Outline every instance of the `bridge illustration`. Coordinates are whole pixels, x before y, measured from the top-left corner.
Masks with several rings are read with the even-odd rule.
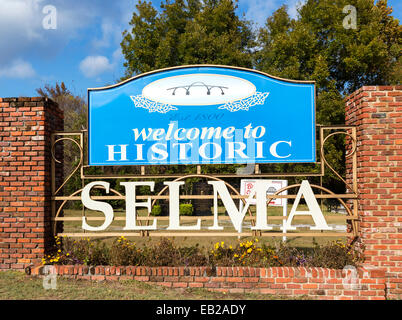
[[[189,85],[178,86],[166,89],[167,90],[172,90],[172,95],[175,95],[177,90],[180,89],[184,89],[186,93],[186,95],[190,95],[190,89],[196,87],[205,87],[207,96],[208,95],[211,95],[211,90],[215,88],[220,89],[222,95],[224,95],[225,94],[224,89],[229,89],[228,87],[216,85],[210,85],[206,84],[203,82],[195,82]]]

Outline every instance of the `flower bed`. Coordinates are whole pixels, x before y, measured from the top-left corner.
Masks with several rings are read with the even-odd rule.
[[[53,252],[42,259],[42,265],[32,269],[33,275],[42,275],[48,273],[50,268],[58,275],[71,278],[101,281],[108,280],[118,281],[132,279],[174,288],[204,288],[218,291],[236,293],[253,292],[284,296],[302,296],[315,299],[385,299],[385,274],[383,270],[365,269],[359,266],[362,261],[362,252],[358,246],[345,244],[339,241],[333,241],[324,246],[317,246],[308,251],[287,246],[281,243],[276,246],[261,245],[257,239],[240,242],[234,247],[223,242],[216,243],[213,248],[185,247],[177,247],[172,240],[162,238],[156,245],[137,247],[135,243],[123,237],[117,238],[109,248],[103,242],[87,239],[75,240],[56,237]]]
[[[70,265],[68,264],[127,266],[207,266],[211,267],[220,266],[278,267],[283,266],[296,267],[300,266],[307,267],[319,267],[341,269],[347,266],[358,266],[362,261],[362,252],[360,246],[343,244],[340,240],[331,242],[324,246],[319,246],[309,249],[299,249],[285,245],[281,242],[274,246],[261,245],[257,239],[240,242],[235,246],[227,245],[223,242],[217,242],[213,248],[201,248],[197,245],[188,247],[177,247],[172,240],[162,238],[156,245],[139,247],[133,242],[123,237],[117,238],[109,248],[102,242],[88,239],[75,240],[56,237],[54,250],[42,259],[42,264]]]

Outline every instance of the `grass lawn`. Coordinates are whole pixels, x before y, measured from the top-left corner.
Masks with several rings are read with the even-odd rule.
[[[110,281],[98,282],[86,280],[74,280],[57,277],[57,289],[43,289],[43,279],[39,277],[29,276],[21,272],[13,271],[2,271],[0,274],[0,300],[273,300],[294,299],[287,297],[247,293],[247,294],[211,292],[205,289],[193,288],[181,289],[183,288],[173,289],[132,280],[122,281]],[[296,299],[306,299],[304,297]]]

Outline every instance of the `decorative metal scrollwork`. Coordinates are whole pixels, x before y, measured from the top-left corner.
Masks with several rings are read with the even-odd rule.
[[[325,167],[327,167],[345,184],[346,188],[352,191],[352,194],[346,194],[338,195],[321,185],[311,184],[311,187],[321,190],[327,194],[321,194],[320,198],[336,199],[341,203],[347,212],[345,220],[351,222],[354,237],[358,234],[358,200],[357,184],[355,172],[356,168],[356,162],[357,144],[355,128],[347,126],[340,127],[321,127],[320,152],[321,162],[317,162],[316,165],[321,165],[321,173],[314,172],[298,173],[261,173],[254,163],[249,169],[254,169],[242,174],[229,174],[225,175],[221,174],[201,174],[201,166],[197,167],[197,174],[181,174],[164,176],[160,175],[146,175],[145,167],[141,167],[141,174],[120,176],[96,175],[93,176],[85,174],[83,132],[79,133],[55,133],[52,137],[51,155],[53,160],[52,195],[53,229],[56,234],[56,226],[57,222],[69,221],[77,221],[83,217],[61,217],[63,209],[68,201],[76,201],[80,199],[79,195],[82,191],[82,188],[67,196],[59,195],[63,188],[79,169],[81,170],[82,187],[84,184],[84,180],[125,178],[132,179],[168,178],[175,182],[191,178],[198,178],[219,181],[223,181],[232,194],[232,198],[240,199],[245,205],[246,201],[245,196],[241,195],[238,190],[228,182],[224,180],[224,177],[239,178],[245,177],[254,179],[257,178],[275,178],[292,176],[317,177],[323,177],[325,173]],[[330,138],[340,134],[345,135],[349,140],[349,150],[345,156],[347,160],[353,157],[352,161],[353,165],[352,176],[353,185],[339,174],[328,161],[325,154],[325,145]],[[55,187],[55,163],[61,164],[63,160],[56,157],[56,145],[64,141],[71,142],[78,147],[79,155],[79,160],[67,177],[59,186]],[[289,195],[281,196],[282,192],[294,188],[300,187],[300,184],[293,184],[277,191],[273,194],[267,195],[267,204],[276,197],[295,198],[295,195]],[[102,200],[124,200],[125,196],[116,190],[110,189],[116,196],[97,196],[96,198]],[[161,189],[157,195],[153,195],[152,198],[151,208],[155,205],[158,200],[167,198],[165,194],[168,189],[168,185]],[[141,225],[143,221],[150,222],[150,214],[148,211],[148,216],[141,217],[138,221]],[[201,195],[186,195],[185,199],[199,199]],[[252,224],[255,225],[254,217],[249,207],[248,214]],[[324,130],[337,130],[331,133],[324,137]],[[265,233],[265,236],[277,236],[282,233]],[[149,235],[149,231],[144,231],[140,235],[145,236]],[[345,199],[349,199],[353,205],[349,207]],[[320,235],[325,236],[325,233],[314,233],[314,235]],[[58,206],[56,208],[56,201],[60,201]],[[352,133],[345,131],[352,129]],[[56,139],[53,138],[57,136],[61,136]],[[205,197],[210,199],[211,195]],[[83,210],[83,216],[85,215],[85,210]],[[85,232],[81,234],[85,237]]]
[[[338,131],[330,134],[324,138],[321,144],[320,150],[321,158],[324,164],[325,165],[344,183],[347,188],[353,192],[357,194],[357,190],[356,190],[348,183],[346,181],[328,162],[325,156],[324,149],[325,144],[330,137],[341,134],[348,136],[351,139],[352,143],[352,150],[348,153],[345,156],[346,159],[351,157],[352,156],[356,153],[357,145],[356,139],[353,136],[353,135],[345,131]]]
[[[62,141],[70,141],[74,143],[79,149],[80,153],[80,159],[78,164],[74,167],[72,171],[60,186],[54,191],[54,195],[58,194],[58,193],[71,178],[77,171],[79,169],[80,169],[83,163],[83,159],[84,155],[83,153],[83,149],[79,143],[75,140],[71,138],[63,137],[59,138],[53,142],[53,144],[51,148],[51,153],[53,160],[57,163],[61,164],[62,162],[58,159],[56,158],[55,153],[55,148],[56,144],[61,142]]]

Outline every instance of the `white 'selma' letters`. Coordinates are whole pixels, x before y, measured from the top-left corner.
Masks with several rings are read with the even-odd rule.
[[[242,232],[243,221],[249,206],[254,202],[256,206],[256,225],[250,228],[253,230],[270,230],[273,228],[268,226],[267,209],[267,193],[269,180],[258,180],[255,184],[249,195],[243,208],[239,209],[232,198],[224,182],[222,181],[209,181],[208,184],[212,185],[214,196],[214,216],[213,225],[207,228],[210,230],[223,230],[223,227],[219,225],[218,214],[218,193],[235,229],[238,233]],[[315,225],[310,227],[311,230],[331,230],[332,228],[328,226],[308,180],[304,180],[301,185],[286,223],[286,230],[294,230],[297,228],[292,225],[292,221],[295,215],[311,215]],[[125,189],[126,199],[126,223],[123,230],[158,230],[157,222],[155,218],[152,224],[147,226],[136,225],[137,208],[142,207],[147,209],[149,214],[151,211],[151,197],[147,201],[137,202],[136,197],[136,187],[149,187],[151,192],[154,190],[155,182],[147,182],[120,182]],[[98,227],[89,226],[84,215],[82,219],[82,229],[90,231],[102,231],[109,227],[114,218],[114,214],[112,206],[106,202],[96,201],[91,199],[90,192],[93,187],[102,187],[109,193],[110,184],[107,182],[98,181],[90,183],[84,187],[81,197],[83,205],[87,208],[92,210],[101,211],[105,217],[104,223]],[[196,224],[189,226],[184,226],[180,225],[179,201],[180,188],[185,182],[172,181],[163,183],[169,188],[169,225],[167,229],[171,231],[190,230],[201,230],[201,219],[197,219]],[[309,211],[296,211],[302,196],[303,196]]]

